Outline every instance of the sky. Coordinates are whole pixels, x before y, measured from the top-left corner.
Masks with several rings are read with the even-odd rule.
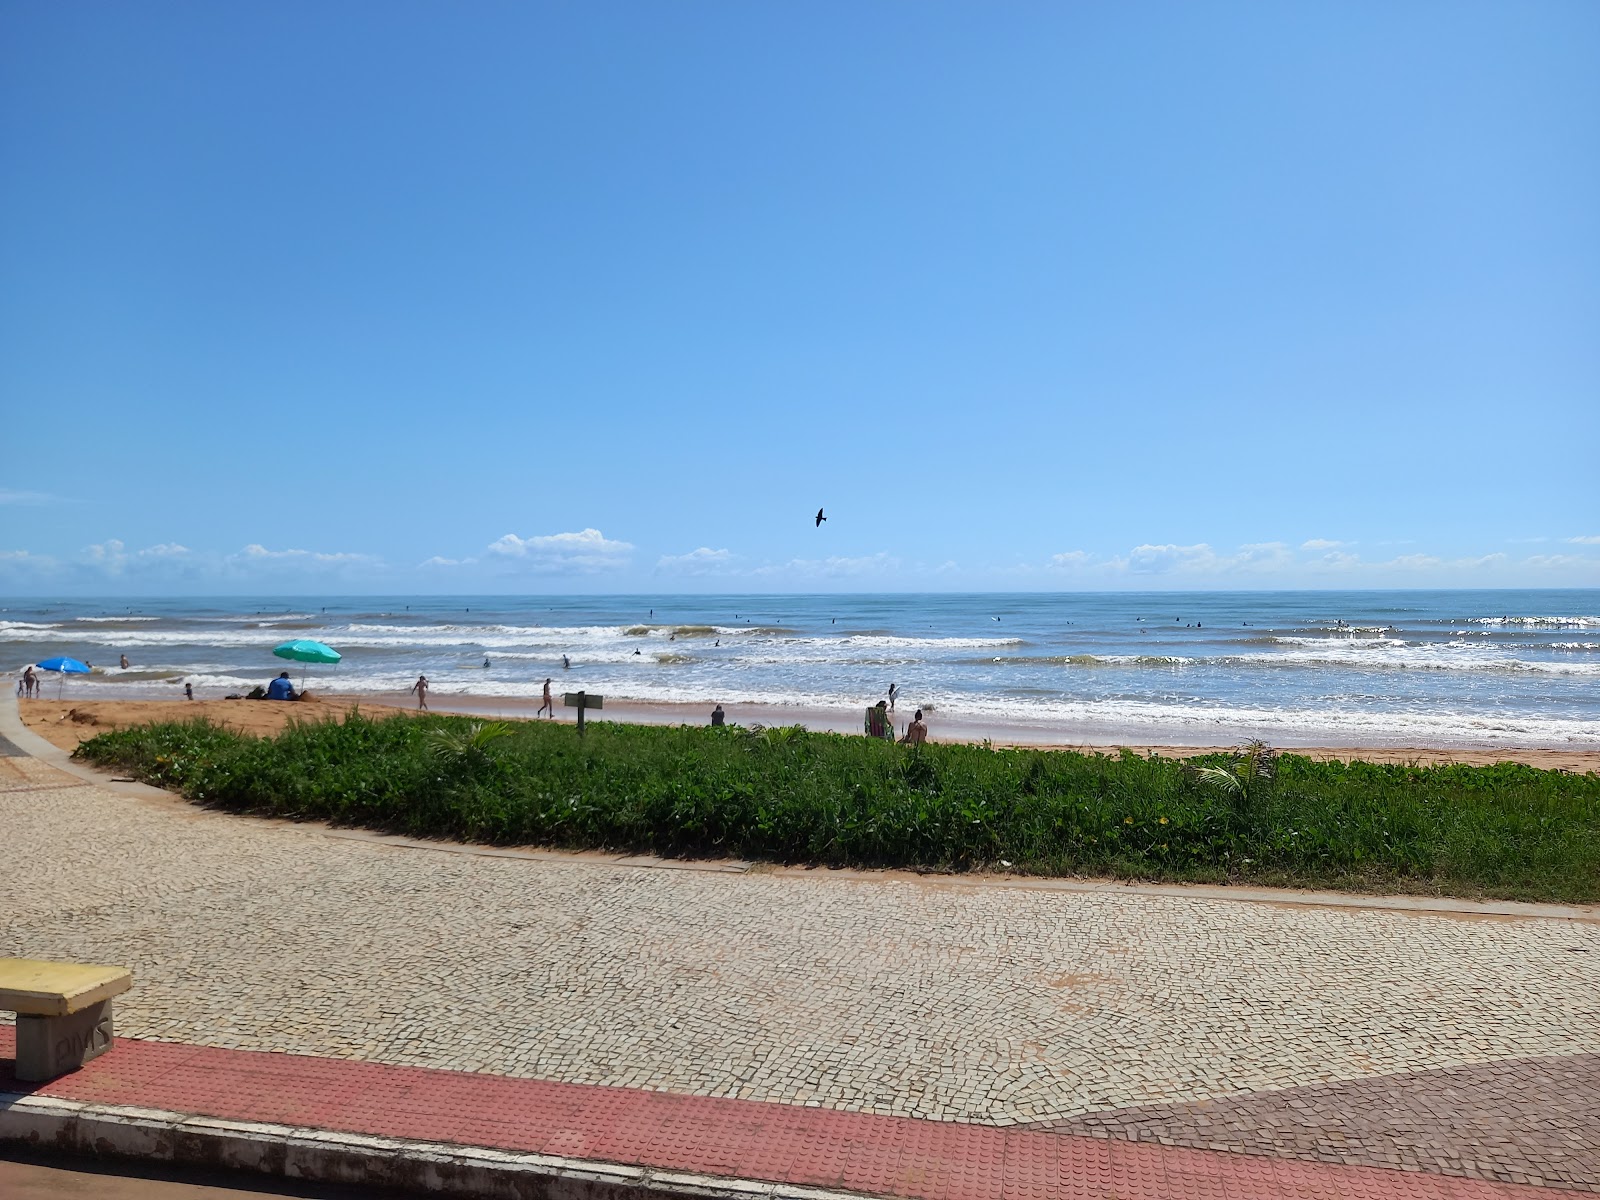
[[[968,3],[524,2],[4,2],[0,28],[0,594],[697,592],[1600,586],[1600,4],[1554,2]]]

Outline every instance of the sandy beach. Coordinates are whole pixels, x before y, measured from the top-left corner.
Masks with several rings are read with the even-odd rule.
[[[233,700],[20,700],[23,722],[55,745],[69,750],[99,733],[155,721],[203,717],[250,735],[272,736],[292,720],[340,719],[353,708],[390,715],[417,712],[398,697],[378,695],[355,697],[339,696],[291,703]],[[1280,748],[1318,759],[1428,765],[1450,763],[1473,765],[1514,762],[1545,769],[1582,773],[1600,772],[1600,752],[1533,748],[1467,749],[1407,746],[1369,746],[1361,747],[1297,746]],[[987,725],[970,719],[945,721],[936,714],[927,714],[933,741],[1106,753],[1126,749],[1145,756],[1188,757],[1231,750],[1238,742],[1219,742],[1209,745],[1077,742],[1061,738],[1059,730]],[[751,705],[726,707],[729,724],[804,725],[811,730],[861,734],[861,715],[841,710]],[[709,723],[709,709],[702,705],[608,701],[604,710],[589,713],[587,720],[666,725]],[[535,701],[452,696],[433,698],[433,711],[509,720],[534,719]],[[558,721],[572,722],[575,710],[558,707]],[[895,712],[897,730],[911,719],[911,711]]]
[[[257,736],[274,736],[291,720],[342,719],[356,704],[348,698],[340,697],[327,702],[313,699],[302,702],[145,700],[81,701],[46,699],[18,700],[20,715],[26,726],[61,749],[74,750],[80,743],[99,734],[146,723],[202,718],[238,731]],[[364,710],[386,707],[364,701],[359,706]]]

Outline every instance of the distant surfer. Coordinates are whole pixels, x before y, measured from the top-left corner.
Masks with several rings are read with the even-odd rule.
[[[563,669],[570,669],[570,659],[566,654],[562,654],[562,663]]]
[[[129,661],[125,653],[120,656],[120,665],[121,669],[125,670],[129,668]]]
[[[484,669],[488,669],[491,667],[491,663],[490,658],[486,657],[483,662],[482,666]]]

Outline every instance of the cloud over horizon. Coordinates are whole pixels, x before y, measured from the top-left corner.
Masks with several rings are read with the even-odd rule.
[[[499,559],[538,571],[588,573],[620,569],[629,565],[634,547],[631,543],[607,538],[597,529],[591,527],[578,531],[528,537],[507,533],[486,548],[486,553]]]

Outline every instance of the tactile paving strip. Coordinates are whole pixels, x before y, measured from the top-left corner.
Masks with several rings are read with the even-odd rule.
[[[1429,1174],[1076,1136],[1045,1131],[920,1120],[753,1101],[745,1101],[126,1039],[78,1072],[43,1085],[19,1085],[13,1076],[14,1034],[0,1027],[0,1091],[29,1091],[68,1099],[373,1135],[454,1143],[926,1200],[1163,1200],[1216,1195],[1236,1200],[1349,1197],[1376,1200],[1551,1200],[1583,1194]]]

